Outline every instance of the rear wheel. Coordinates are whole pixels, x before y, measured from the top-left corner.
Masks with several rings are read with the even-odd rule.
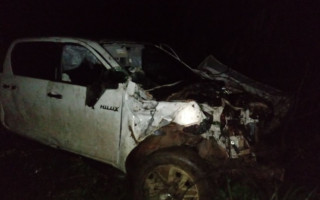
[[[134,180],[134,196],[136,200],[205,200],[212,199],[209,194],[210,188],[208,179],[205,172],[205,167],[203,161],[194,152],[187,149],[173,149],[168,151],[160,151],[148,156],[146,160],[140,164],[140,168]]]

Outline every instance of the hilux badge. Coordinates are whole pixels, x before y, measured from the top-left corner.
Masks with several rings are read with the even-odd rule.
[[[101,110],[102,109],[109,110],[113,111],[118,112],[119,107],[111,106],[104,105],[100,105]]]

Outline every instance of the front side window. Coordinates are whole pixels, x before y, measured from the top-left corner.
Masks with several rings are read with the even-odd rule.
[[[11,59],[13,74],[17,75],[35,78],[49,80],[55,80],[57,75],[56,69],[60,66],[61,56],[61,47],[59,44],[51,42],[26,42],[24,43],[20,43],[16,44],[11,55]]]
[[[61,72],[62,70],[61,80],[65,82],[70,82],[74,84],[85,86],[91,85],[95,81],[99,79],[107,69],[103,66],[99,60],[86,48],[82,46],[69,44],[64,46],[63,48],[61,64]]]

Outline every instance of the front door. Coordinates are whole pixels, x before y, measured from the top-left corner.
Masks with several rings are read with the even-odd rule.
[[[107,70],[95,56],[86,48],[82,46],[70,44],[63,45],[60,75],[62,81],[50,82],[47,90],[52,94],[52,98],[48,99],[51,109],[51,118],[55,135],[52,137],[56,141],[51,141],[62,148],[99,160],[116,165],[118,156],[120,135],[122,100],[124,91],[120,86],[113,89],[105,89],[101,77],[105,74]]]

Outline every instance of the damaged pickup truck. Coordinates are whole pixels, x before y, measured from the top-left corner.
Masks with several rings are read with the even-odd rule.
[[[9,47],[0,77],[0,111],[2,124],[6,129],[48,145],[69,151],[110,164],[129,174],[134,182],[134,199],[195,199],[199,200],[212,199],[209,194],[210,176],[214,171],[213,166],[221,160],[241,160],[241,162],[256,162],[255,147],[259,142],[259,135],[271,133],[279,124],[289,109],[289,101],[280,91],[256,82],[219,63],[214,57],[210,56],[201,63],[197,69],[192,68],[179,59],[173,50],[167,46],[128,42],[106,41],[97,42],[84,39],[50,37],[15,40]]]

